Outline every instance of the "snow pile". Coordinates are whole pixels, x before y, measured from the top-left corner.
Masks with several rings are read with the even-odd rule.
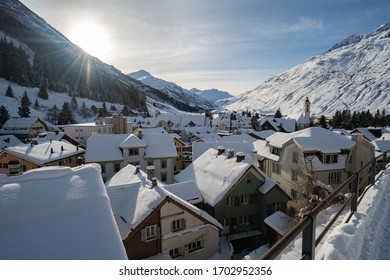
[[[0,259],[54,259],[61,260],[70,259],[74,260],[87,259],[91,260],[104,259],[127,259],[106,191],[100,175],[100,168],[96,163],[71,169],[67,167],[47,167],[26,172],[18,176],[0,176]]]
[[[358,211],[353,216],[350,222],[341,224],[334,229],[323,245],[321,249],[324,259],[340,259],[347,260],[370,259],[378,259],[384,260],[390,258],[390,242],[389,238],[390,226],[390,221],[388,213],[390,213],[390,205],[388,202],[390,199],[390,170],[386,170],[385,172],[372,188],[368,190],[358,207]]]

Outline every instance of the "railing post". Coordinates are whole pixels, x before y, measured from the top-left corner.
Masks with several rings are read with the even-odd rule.
[[[375,184],[376,168],[376,160],[375,158],[372,160],[371,169],[370,184],[373,185]]]
[[[302,255],[303,259],[308,260],[314,260],[315,258],[315,233],[316,217],[312,215],[309,215],[305,217],[309,217],[311,222],[309,224],[303,231],[302,234]]]
[[[384,152],[383,155],[382,166],[382,170],[385,170],[386,169],[387,159],[387,152]]]
[[[351,212],[356,212],[357,210],[358,201],[359,185],[359,177],[357,173],[355,173],[354,176],[356,176],[353,180],[351,184],[351,191],[353,196],[351,202],[350,208]]]

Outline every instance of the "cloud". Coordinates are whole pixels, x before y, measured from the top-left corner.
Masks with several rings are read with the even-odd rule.
[[[272,24],[266,23],[257,24],[252,27],[252,32],[262,35],[267,36],[279,36],[287,34],[303,33],[322,30],[324,26],[320,19],[304,17],[299,17],[297,21],[290,23],[284,22],[280,22]]]

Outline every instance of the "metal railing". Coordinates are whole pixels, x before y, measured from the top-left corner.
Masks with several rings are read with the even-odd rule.
[[[357,211],[357,208],[361,199],[369,188],[375,184],[376,176],[380,171],[385,169],[390,160],[387,156],[388,151],[373,159],[354,173],[341,185],[319,204],[309,213],[304,216],[290,231],[279,240],[263,255],[261,259],[266,260],[270,260],[274,259],[302,232],[302,246],[301,259],[312,260],[315,258],[315,248],[319,245],[321,241],[348,204],[350,205],[350,213],[346,223],[352,217],[353,213]],[[350,195],[346,201],[341,206],[334,216],[317,238],[316,237],[316,220],[319,213],[330,206],[333,200],[338,196],[340,192],[345,192],[346,190],[350,191]],[[369,169],[369,175],[359,181],[360,179],[359,174],[363,171]],[[367,186],[366,187],[359,197],[359,190],[363,186]]]

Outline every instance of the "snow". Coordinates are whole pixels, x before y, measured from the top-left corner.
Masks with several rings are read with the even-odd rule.
[[[17,138],[13,135],[2,135],[4,136],[0,136],[0,149],[7,147],[11,147],[20,145],[24,145],[24,143],[22,142]]]
[[[282,236],[283,236],[290,230],[291,230],[293,224],[292,222],[292,218],[286,214],[280,211],[277,211],[265,219],[264,222],[265,223]]]
[[[196,207],[168,191],[160,186],[151,187],[151,181],[144,181],[126,185],[108,186],[107,188],[107,192],[111,202],[112,208],[121,236],[123,240],[150,214],[168,197],[169,197],[205,219],[218,228],[222,229],[222,226],[212,217],[206,212]]]
[[[364,196],[358,207],[358,211],[353,215],[349,223],[343,223],[335,227],[322,246],[319,253],[323,259],[364,260],[390,260],[390,243],[389,239],[390,229],[390,219],[388,213],[390,213],[390,205],[388,202],[390,199],[390,171],[388,168],[371,189],[370,188]]]
[[[119,147],[120,143],[126,139],[128,135],[119,134],[117,135],[93,135],[87,139],[87,148],[85,156],[85,162],[94,162],[117,161],[123,161],[124,158]]]
[[[284,115],[299,114],[302,109],[301,105],[308,96],[312,102],[310,111],[318,116],[323,115],[333,115],[338,110],[365,111],[369,109],[372,113],[378,110],[387,109],[390,101],[388,75],[390,68],[390,36],[388,36],[389,29],[388,25],[369,34],[363,35],[362,39],[316,56],[266,81],[254,89],[239,96],[236,101],[226,106],[227,110],[236,111],[254,110],[260,113],[266,113],[273,114],[279,107]]]
[[[147,144],[145,151],[145,158],[167,158],[172,157],[177,158],[177,152],[173,136],[166,134],[146,134],[142,136],[142,140]]]
[[[59,160],[84,153],[85,150],[63,141],[49,141],[36,145],[32,144],[22,145],[11,147],[5,148],[4,151],[8,153],[29,161],[34,163],[38,165],[43,165],[47,163]]]
[[[111,209],[110,204],[100,173],[100,166],[93,164],[75,168],[61,167],[49,167],[32,170],[17,176],[0,176],[0,238],[0,259],[71,259],[75,260],[84,259],[94,260],[99,259],[127,259]]]

